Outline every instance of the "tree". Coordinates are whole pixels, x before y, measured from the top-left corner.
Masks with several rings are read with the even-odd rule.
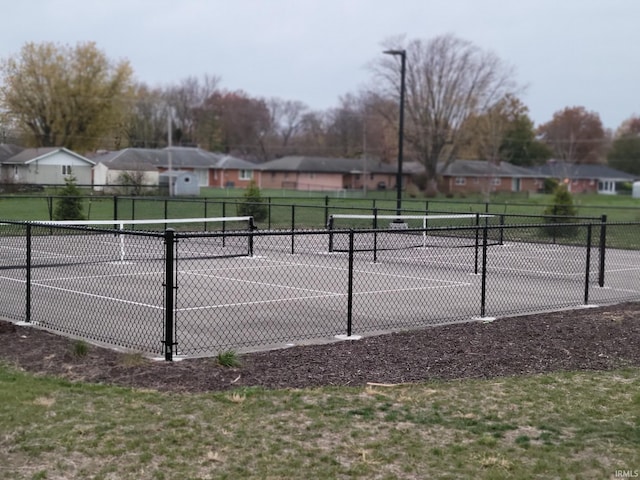
[[[607,157],[609,166],[631,174],[640,175],[640,136],[633,134],[626,134],[615,139],[609,152]]]
[[[254,221],[262,221],[266,219],[268,214],[267,204],[265,205],[259,188],[253,180],[252,180],[247,187],[245,192],[243,201],[238,206],[238,215],[243,216],[253,216]]]
[[[0,90],[0,108],[4,108],[11,112],[22,130],[29,133],[29,144],[36,147],[61,146],[76,150],[87,151],[97,147],[104,135],[120,124],[130,97],[132,71],[127,60],[113,64],[92,42],[80,43],[76,47],[62,46],[49,42],[38,44],[26,43],[19,54],[3,62],[0,66],[4,84]]]
[[[142,83],[135,86],[134,100],[129,105],[127,114],[120,125],[120,129],[116,132],[114,144],[115,150],[126,147],[141,148],[159,148],[167,145],[168,112],[165,104],[164,93],[159,89],[150,89],[146,84]]]
[[[202,129],[205,125],[199,122],[198,113],[207,100],[218,90],[219,78],[215,76],[205,75],[201,81],[196,77],[188,77],[181,81],[179,85],[170,87],[165,94],[166,104],[171,111],[174,128],[173,134],[175,143],[179,145],[194,145],[198,144],[198,128]]]
[[[537,139],[534,124],[526,112],[516,116],[506,129],[501,149],[502,156],[507,161],[519,166],[531,166],[544,163],[548,160],[552,158],[553,154],[550,148],[545,144]]]
[[[558,237],[570,237],[575,236],[578,230],[576,226],[570,225],[565,225],[557,226],[554,224],[567,224],[574,223],[577,214],[577,210],[574,205],[572,197],[565,184],[559,184],[554,193],[553,204],[545,208],[543,214],[548,217],[544,222],[549,225],[543,227],[545,231],[549,236]]]
[[[556,159],[567,163],[588,164],[602,163],[607,140],[599,115],[593,112],[589,112],[583,107],[568,107],[555,113],[552,120],[542,125],[538,129],[542,141],[550,147]]]
[[[466,139],[463,126],[470,116],[483,114],[516,89],[512,68],[508,67],[495,54],[483,51],[469,42],[450,35],[443,35],[429,41],[415,40],[406,46],[406,90],[405,105],[406,117],[404,139],[425,167],[427,178],[427,194],[435,194],[437,189],[438,162],[449,163],[454,159],[457,151]],[[384,56],[373,67],[382,86],[387,88],[380,93],[387,97],[390,91],[395,91],[398,99],[401,72],[396,57]],[[389,42],[384,46],[399,50],[398,42]]]
[[[241,91],[231,92],[223,91],[215,93],[208,98],[202,108],[215,116],[220,133],[221,149],[226,153],[231,153],[246,157],[265,159],[266,153],[262,145],[262,138],[271,128],[269,111],[264,100],[253,98]]]
[[[71,176],[67,176],[65,179],[65,187],[62,189],[60,198],[57,201],[54,213],[54,220],[84,220],[81,192],[77,186],[75,177]]]

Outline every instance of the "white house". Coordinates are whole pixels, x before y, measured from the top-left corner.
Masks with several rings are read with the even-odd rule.
[[[88,185],[92,183],[92,169],[96,163],[89,159],[63,147],[48,147],[46,148],[31,148],[23,149],[14,155],[0,160],[0,180],[4,183],[15,183],[49,185],[64,185],[66,178],[73,176],[78,185]]]

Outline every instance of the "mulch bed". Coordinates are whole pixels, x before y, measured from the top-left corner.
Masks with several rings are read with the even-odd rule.
[[[258,386],[269,388],[301,388],[334,385],[365,386],[368,382],[391,384],[469,378],[484,378],[574,370],[607,370],[628,366],[640,366],[640,303],[626,303],[612,306],[564,311],[500,319],[490,323],[479,322],[449,325],[328,344],[290,347],[286,349],[240,355],[241,366],[232,368],[218,365],[214,358],[201,358],[170,362],[147,360],[137,361],[130,355],[91,344],[85,356],[74,354],[74,340],[32,327],[24,327],[0,320],[0,362],[34,373],[58,376],[66,379],[164,391],[189,392],[221,391],[239,387]]]

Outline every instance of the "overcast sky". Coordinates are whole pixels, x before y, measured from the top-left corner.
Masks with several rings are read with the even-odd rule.
[[[1,11],[0,58],[16,55],[26,42],[52,41],[69,45],[92,40],[110,59],[129,59],[137,79],[153,86],[175,84],[189,76],[215,75],[221,78],[221,87],[230,90],[243,90],[253,97],[277,97],[288,100],[300,100],[312,108],[322,110],[337,106],[340,95],[356,92],[372,79],[367,64],[381,55],[381,43],[392,36],[405,35],[407,40],[432,38],[449,32],[495,54],[515,68],[518,83],[528,86],[522,97],[536,125],[549,121],[555,112],[569,106],[581,106],[599,114],[605,127],[615,129],[624,120],[639,113],[640,67],[636,53],[640,44],[640,0],[209,0],[4,0]]]

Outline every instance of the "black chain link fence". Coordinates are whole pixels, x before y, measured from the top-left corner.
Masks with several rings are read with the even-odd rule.
[[[472,225],[423,228],[396,227],[322,230],[270,230],[191,232],[175,231],[153,232],[51,225],[5,221],[0,227],[0,316],[73,336],[171,359],[175,356],[209,356],[227,350],[265,349],[348,336],[363,335],[552,310],[640,300],[640,223],[566,223],[511,225],[478,219]]]

